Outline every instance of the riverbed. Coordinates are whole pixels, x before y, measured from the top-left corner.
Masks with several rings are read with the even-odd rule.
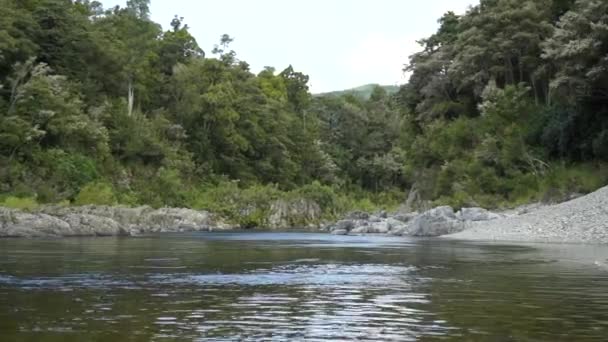
[[[338,236],[311,233],[228,232],[158,235],[135,238],[11,239],[0,240],[0,341],[61,341],[278,340],[350,340],[407,341],[443,339],[452,340],[508,340],[583,341],[604,340],[608,333],[608,247],[599,245],[516,244],[366,236]]]

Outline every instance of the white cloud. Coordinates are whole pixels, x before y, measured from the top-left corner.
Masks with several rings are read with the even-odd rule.
[[[421,37],[407,36],[390,36],[386,34],[377,33],[373,33],[364,37],[347,55],[345,65],[350,73],[353,73],[355,78],[363,84],[371,82],[387,84],[401,84],[407,81],[407,77],[403,73],[404,64],[408,62],[409,56],[420,50],[420,46],[415,41]]]

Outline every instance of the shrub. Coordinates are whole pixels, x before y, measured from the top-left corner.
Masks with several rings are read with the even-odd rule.
[[[76,197],[74,204],[79,205],[85,205],[89,204],[100,205],[115,205],[117,201],[111,185],[101,182],[94,182],[86,185],[82,188]]]
[[[5,198],[3,202],[0,202],[0,206],[15,209],[26,210],[28,211],[36,209],[38,207],[38,203],[34,197],[20,197],[10,196]]]

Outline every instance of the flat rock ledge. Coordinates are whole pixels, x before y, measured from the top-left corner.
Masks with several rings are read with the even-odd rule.
[[[81,236],[135,236],[143,234],[163,232],[181,232],[204,231],[232,229],[236,227],[227,224],[209,212],[178,208],[165,208],[155,209],[146,206],[134,208],[102,206],[65,207],[55,206],[47,206],[32,212],[28,212],[0,207],[0,237],[58,237]]]

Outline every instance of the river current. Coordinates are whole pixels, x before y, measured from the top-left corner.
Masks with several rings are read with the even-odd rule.
[[[603,246],[478,243],[433,239],[413,239],[369,236],[355,237],[308,233],[231,232],[164,235],[135,238],[101,238],[41,240],[10,239],[0,240],[0,341],[206,341],[210,340],[251,341],[267,340],[288,341],[363,340],[390,341],[469,340],[482,341],[600,341],[608,339],[608,247]]]

